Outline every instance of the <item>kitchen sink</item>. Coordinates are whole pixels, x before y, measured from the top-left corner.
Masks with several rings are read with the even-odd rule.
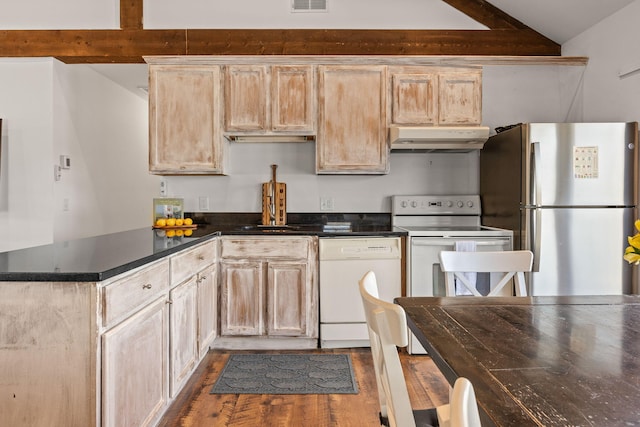
[[[305,232],[322,231],[322,225],[302,224],[280,225],[266,225],[252,224],[250,225],[243,225],[237,228],[238,231],[256,232],[273,233],[300,232]]]

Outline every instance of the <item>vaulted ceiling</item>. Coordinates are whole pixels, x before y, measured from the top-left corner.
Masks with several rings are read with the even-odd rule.
[[[503,0],[487,0],[493,5],[515,18],[523,22],[557,43],[563,44],[609,16],[619,11],[636,0],[545,0],[525,1]]]
[[[443,55],[466,56],[557,56],[561,54],[560,45],[530,28],[484,0],[442,0],[490,29],[488,30],[364,30],[258,29],[254,30],[212,29],[143,29],[143,0],[120,0],[120,30],[0,30],[0,55],[7,57],[32,57],[53,56],[66,63],[141,63],[145,55]]]

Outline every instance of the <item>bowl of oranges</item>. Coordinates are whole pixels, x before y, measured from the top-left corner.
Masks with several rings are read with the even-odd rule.
[[[192,235],[193,231],[197,226],[191,218],[157,218],[153,226],[153,229],[160,230],[165,230],[165,237],[175,237],[188,236]]]

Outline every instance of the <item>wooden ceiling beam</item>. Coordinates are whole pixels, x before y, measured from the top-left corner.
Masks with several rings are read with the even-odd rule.
[[[143,29],[143,0],[120,0],[120,29]]]
[[[130,63],[143,62],[142,56],[167,55],[425,55],[480,56],[495,55],[518,56],[556,56],[561,54],[560,46],[529,29],[474,30],[327,30],[297,29],[275,30],[270,29],[228,30],[221,29],[169,30],[122,29],[118,30],[0,30],[0,55],[6,57],[55,57],[66,63]]]
[[[142,55],[183,55],[186,51],[186,30],[122,30],[0,30],[0,48],[1,56],[10,57],[55,57],[67,63],[109,63],[124,62],[128,63],[143,62]]]
[[[244,55],[450,55],[459,56],[488,55],[550,55],[560,55],[560,47],[549,40],[540,40],[535,32],[526,30],[331,30],[187,30],[187,55],[231,55],[235,54]]]
[[[530,29],[526,25],[505,13],[485,0],[442,0],[446,3],[473,19],[491,29]]]
[[[541,34],[532,29],[520,21],[512,17],[485,0],[442,0],[446,3],[478,22],[486,26],[492,30],[509,29],[513,29],[533,32],[539,38],[541,43],[549,43],[556,44],[560,50],[559,45]]]
[[[120,30],[0,30],[0,57],[55,57],[66,63],[143,63],[143,56],[176,55],[390,55],[505,56],[560,56],[562,50],[558,44],[541,35],[484,0],[442,0],[489,28],[491,30],[410,30],[286,29],[177,29],[145,30],[143,26],[143,0],[120,0]]]

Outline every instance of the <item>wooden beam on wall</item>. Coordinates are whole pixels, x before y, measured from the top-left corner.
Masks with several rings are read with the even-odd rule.
[[[120,0],[120,29],[143,29],[143,0]]]
[[[67,63],[130,63],[143,62],[142,56],[165,55],[451,55],[455,56],[494,55],[521,56],[556,56],[561,54],[560,46],[547,39],[541,39],[535,31],[524,29],[480,30],[322,30],[300,29],[275,30],[270,29],[230,30],[219,29],[165,30],[122,29],[118,30],[0,30],[0,56],[11,57],[34,57],[53,56]]]
[[[66,63],[144,63],[142,56],[173,55],[382,55],[515,56],[560,56],[562,47],[493,6],[485,0],[442,0],[491,29],[489,30],[392,30],[258,29],[178,29],[144,30],[143,25],[143,0],[120,0],[120,30],[0,30],[0,57],[55,57]]]
[[[192,55],[376,55],[452,55],[456,56],[491,55],[560,55],[560,47],[554,43],[547,40],[540,40],[534,31],[528,30],[331,30],[187,30],[187,54]]]
[[[66,63],[142,63],[142,55],[184,55],[186,51],[186,39],[185,30],[0,30],[0,50],[2,56],[9,57],[55,57]]]

